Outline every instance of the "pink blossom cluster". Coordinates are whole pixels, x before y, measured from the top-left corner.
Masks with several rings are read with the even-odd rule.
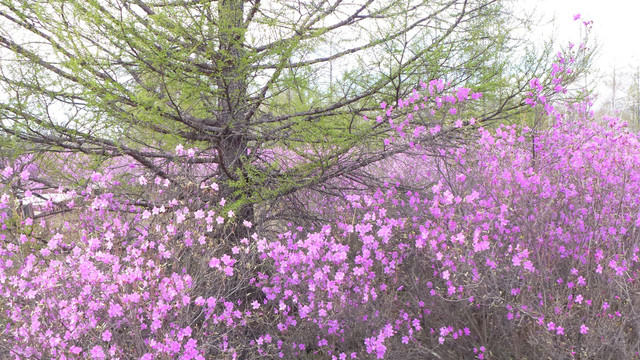
[[[450,89],[444,81],[433,80],[393,107],[385,103],[373,126],[389,126],[390,137],[379,140],[390,149],[408,149],[367,167],[366,172],[379,175],[381,185],[368,187],[340,177],[325,185],[343,189],[338,193],[304,190],[308,204],[322,220],[314,224],[276,223],[277,233],[265,231],[266,225],[239,218],[220,195],[216,178],[199,185],[215,192],[215,201],[171,196],[172,184],[144,172],[118,174],[129,182],[115,182],[109,170],[91,172],[85,192],[73,192],[73,211],[63,217],[32,219],[12,215],[12,183],[31,180],[29,168],[17,163],[4,165],[0,211],[0,314],[2,351],[15,359],[97,359],[316,358],[340,359],[429,358],[633,358],[640,345],[639,313],[640,137],[617,118],[594,119],[587,103],[556,104],[537,95],[545,93],[544,81],[533,79],[530,106],[555,121],[548,128],[535,130],[509,124],[487,129],[473,119],[460,118],[463,107],[481,96],[467,88]],[[150,201],[143,203],[127,197],[121,186],[132,185],[145,190]],[[467,137],[456,145],[435,142],[439,135],[466,131]],[[179,146],[176,155],[195,160],[206,154]],[[551,70],[552,78],[568,73],[568,66],[559,61]],[[251,229],[253,235],[238,239],[226,236],[240,229]],[[264,151],[275,158],[280,150]],[[564,92],[553,82],[551,91]]]

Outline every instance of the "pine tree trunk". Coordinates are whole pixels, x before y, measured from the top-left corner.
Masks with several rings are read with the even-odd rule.
[[[242,199],[242,192],[246,193],[251,189],[235,189],[231,186],[230,182],[246,175],[244,159],[247,149],[247,126],[246,122],[247,106],[247,73],[245,51],[243,47],[245,30],[243,22],[243,0],[222,0],[219,4],[219,22],[218,26],[219,36],[220,71],[217,83],[219,115],[217,121],[224,129],[221,142],[217,144],[222,168],[221,195],[226,199],[227,203],[236,203]],[[238,240],[249,236],[248,229],[241,224],[245,221],[254,222],[254,211],[252,205],[242,205],[236,212],[237,225],[232,235]]]

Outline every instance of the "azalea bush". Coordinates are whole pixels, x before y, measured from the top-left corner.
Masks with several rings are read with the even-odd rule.
[[[45,203],[45,209],[67,209],[57,217],[26,217],[16,211],[16,187],[37,191],[47,171],[31,159],[7,162],[2,173],[0,267],[0,346],[4,354],[15,359],[133,359],[286,358],[323,359],[490,358],[617,359],[638,357],[640,342],[638,322],[638,228],[640,224],[640,139],[616,118],[593,119],[588,102],[550,103],[539,79],[531,79],[528,105],[553,125],[534,130],[525,126],[501,125],[490,129],[460,114],[482,95],[465,88],[451,88],[440,79],[424,83],[410,98],[382,105],[381,113],[368,121],[390,129],[378,144],[394,155],[368,166],[365,172],[379,181],[367,183],[349,175],[327,182],[325,191],[301,190],[305,219],[258,224],[239,219],[221,193],[216,177],[205,176],[196,159],[207,154],[179,146],[173,155],[193,159],[181,171],[194,182],[193,193],[175,192],[171,182],[115,161],[103,169],[82,170],[82,188],[68,191],[66,201]],[[572,56],[560,55],[549,75],[556,85],[571,71]],[[286,152],[271,148],[269,157]],[[242,238],[227,235],[240,233],[250,234]]]

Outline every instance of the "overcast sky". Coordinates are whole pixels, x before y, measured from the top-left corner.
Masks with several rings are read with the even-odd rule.
[[[567,26],[573,27],[572,15],[580,13],[584,19],[594,20],[593,31],[600,44],[599,64],[606,66],[633,64],[634,65],[640,63],[640,15],[640,2],[636,0],[536,0],[529,3],[537,3],[539,10],[547,16],[555,16],[560,27]]]
[[[592,32],[599,46],[599,50],[594,65],[599,68],[603,78],[598,87],[601,99],[610,95],[610,90],[606,84],[610,80],[614,67],[620,76],[635,71],[640,65],[640,1],[636,0],[516,0],[520,5],[526,8],[536,7],[539,16],[547,20],[555,19],[555,25],[548,24],[541,27],[537,30],[550,34],[555,27],[560,40],[564,42],[575,39],[579,35],[578,24],[572,20],[575,14],[581,14],[581,18],[587,20],[594,20]]]

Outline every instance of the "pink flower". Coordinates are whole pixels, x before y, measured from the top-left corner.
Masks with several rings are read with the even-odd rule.
[[[105,330],[102,334],[102,340],[106,342],[107,342],[111,341],[111,337],[112,335],[110,331],[109,330]]]
[[[450,274],[448,270],[444,270],[446,271],[443,271],[442,276],[443,279],[448,280],[450,276]]]
[[[112,317],[119,317],[123,316],[123,312],[122,307],[118,304],[112,302],[110,305],[108,312],[109,316]]]
[[[209,267],[214,268],[220,268],[221,260],[215,257],[212,257],[212,258],[209,263]]]
[[[589,330],[589,328],[584,324],[582,324],[580,329],[580,333],[585,334],[587,334]]]
[[[8,166],[3,170],[2,175],[7,178],[11,176],[12,175],[14,171],[12,167],[10,166]]]
[[[533,272],[535,271],[535,267],[534,267],[532,262],[529,260],[527,260],[523,262],[523,267],[527,270],[531,272]]]
[[[98,359],[100,360],[105,359],[105,354],[102,348],[101,347],[96,345],[91,349],[90,353],[93,359]]]
[[[472,89],[464,88],[459,88],[456,94],[457,97],[459,101],[462,101],[467,99],[471,90]]]

